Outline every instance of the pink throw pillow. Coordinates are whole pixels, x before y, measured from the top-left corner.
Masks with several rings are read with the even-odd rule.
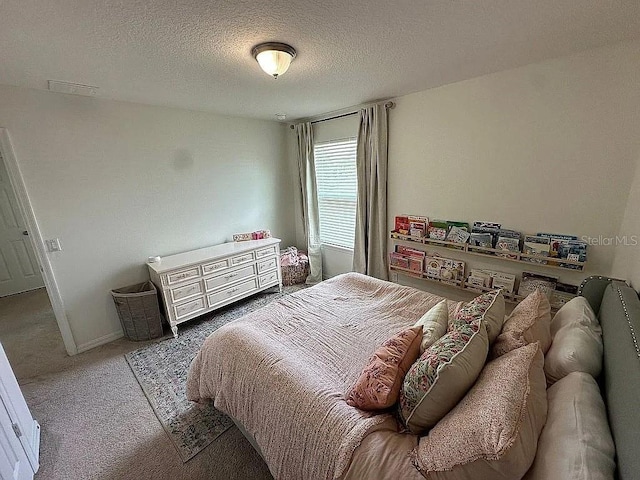
[[[406,373],[419,356],[422,337],[422,325],[401,331],[383,343],[375,352],[353,387],[348,390],[345,397],[348,405],[364,410],[379,410],[389,408],[397,402],[402,384]]]

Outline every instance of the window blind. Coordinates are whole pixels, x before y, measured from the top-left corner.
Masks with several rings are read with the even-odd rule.
[[[352,249],[354,245],[357,192],[356,157],[357,138],[351,138],[319,143],[314,146],[314,154],[316,174],[320,228],[321,243]]]

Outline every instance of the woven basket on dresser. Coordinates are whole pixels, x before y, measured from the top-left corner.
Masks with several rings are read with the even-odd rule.
[[[117,289],[111,291],[125,336],[131,340],[137,341],[148,340],[161,337],[163,334],[162,319],[158,303],[157,290],[151,281]]]

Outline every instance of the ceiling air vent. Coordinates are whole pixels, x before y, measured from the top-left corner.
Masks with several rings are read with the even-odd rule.
[[[71,94],[87,96],[96,96],[100,87],[65,82],[50,80],[48,82],[48,89],[53,92],[68,94]]]

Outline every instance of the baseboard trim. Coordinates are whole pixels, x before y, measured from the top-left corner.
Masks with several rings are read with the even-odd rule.
[[[108,334],[86,343],[77,346],[77,352],[81,353],[91,349],[111,342],[120,338],[124,336],[122,330]]]

